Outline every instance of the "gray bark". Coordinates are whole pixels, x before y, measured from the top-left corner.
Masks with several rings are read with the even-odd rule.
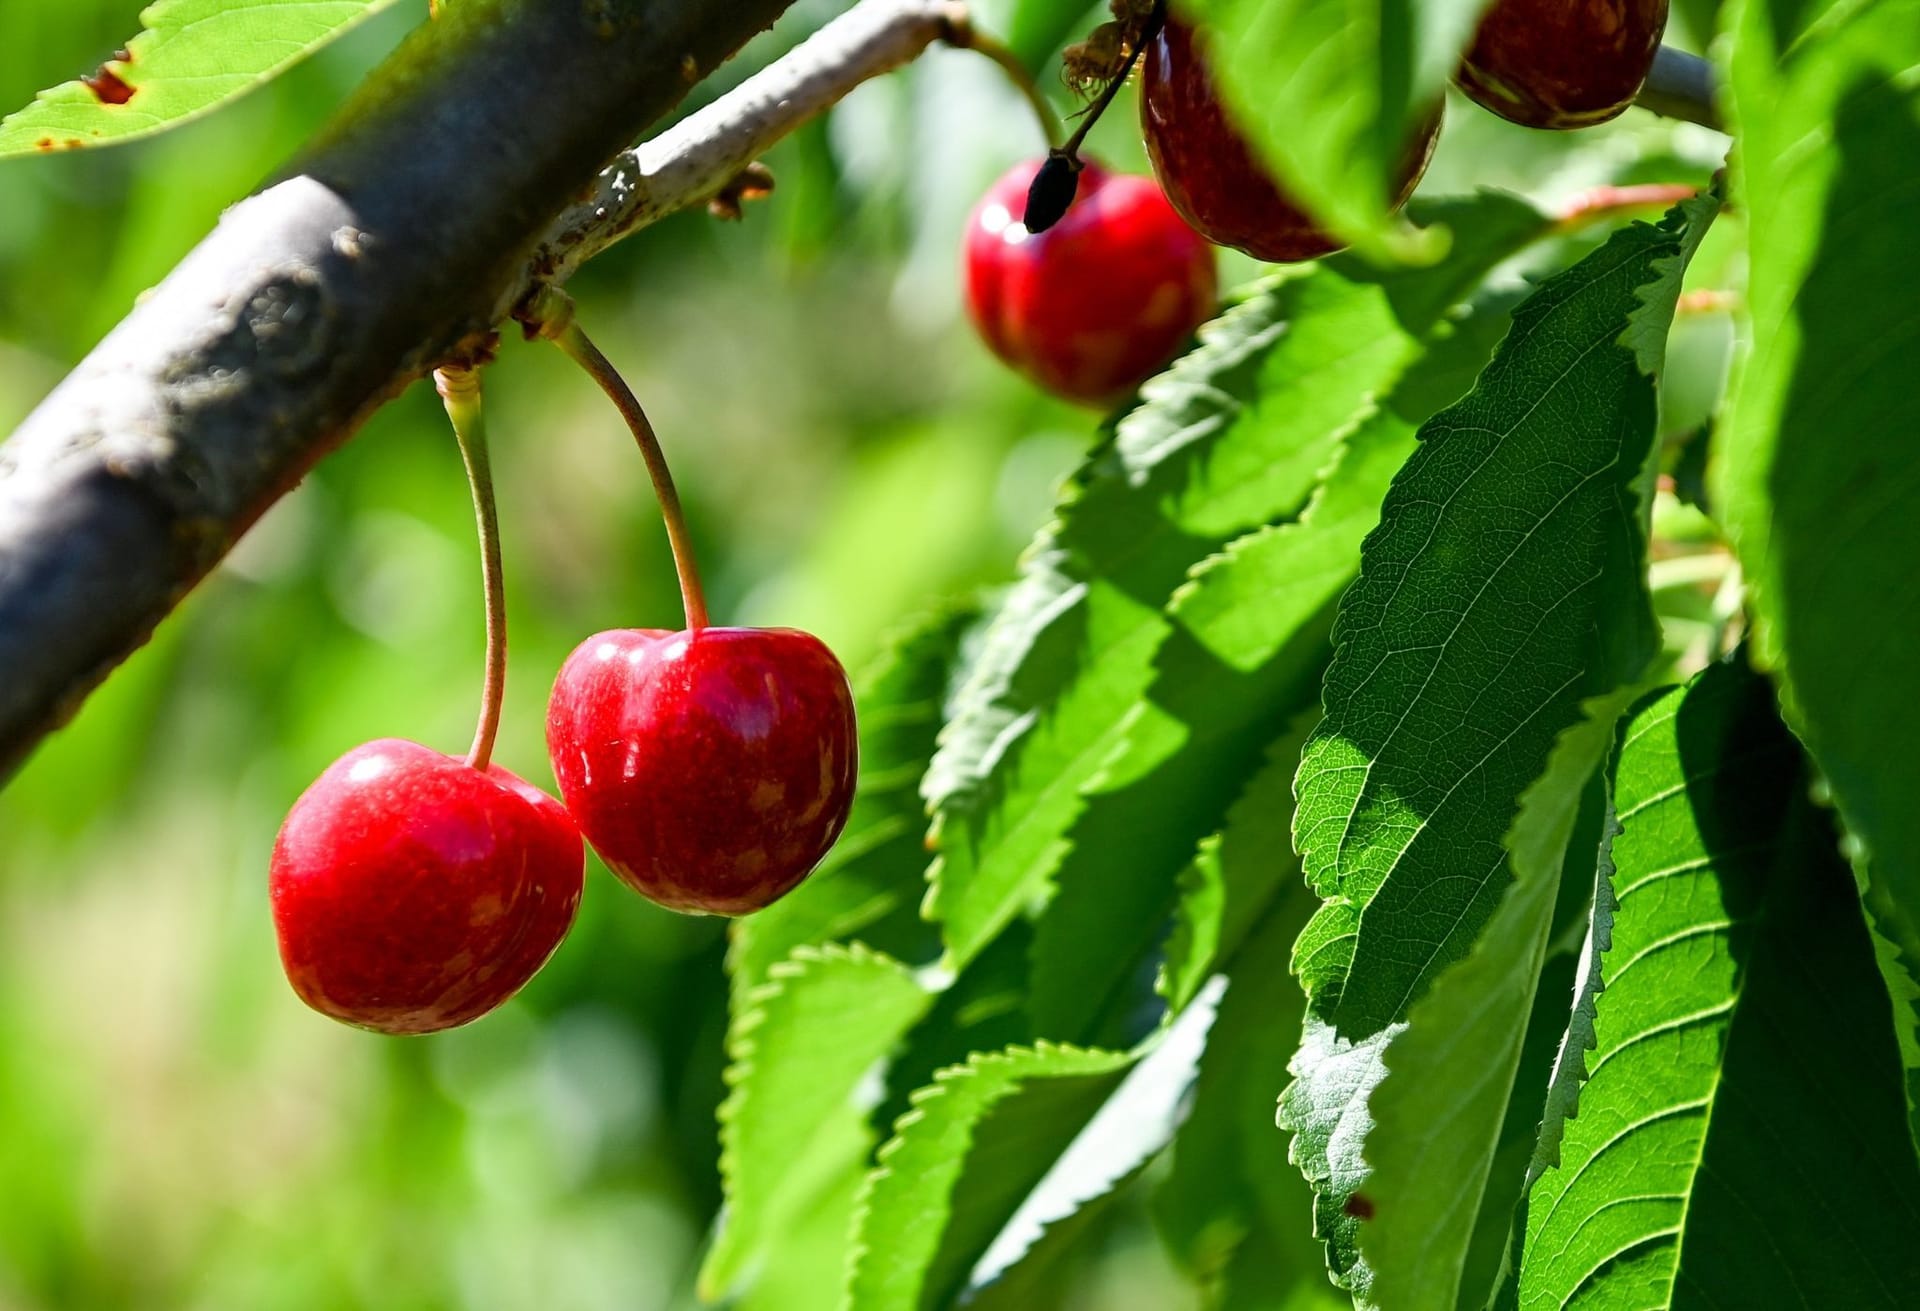
[[[229,210],[214,231],[95,348],[0,448],[0,779],[5,779],[223,556],[240,534],[381,404],[442,360],[482,344],[509,305],[539,239],[566,204],[589,189],[603,164],[738,47],[777,18],[791,0],[459,0],[423,26],[375,72],[305,152],[259,192]]]

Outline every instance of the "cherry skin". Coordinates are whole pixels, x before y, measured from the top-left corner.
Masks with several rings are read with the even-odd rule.
[[[765,907],[798,885],[824,857],[844,826],[853,799],[857,754],[852,694],[840,663],[819,639],[794,629],[704,628],[695,631],[613,630],[586,639],[563,664],[549,703],[548,745],[562,796],[585,837],[619,878],[656,903],[685,912],[740,915]]]
[[[1083,167],[1074,201],[1056,223],[1040,234],[1029,233],[1023,223],[1029,187],[1044,161],[1031,160],[1015,166],[994,183],[972,212],[964,245],[966,305],[977,331],[996,355],[1048,391],[1069,400],[1104,407],[1122,399],[1166,363],[1216,308],[1217,286],[1213,251],[1179,218],[1151,178],[1112,174],[1090,161]]]
[[[1512,122],[1536,128],[1573,129],[1600,123],[1621,114],[1639,94],[1661,40],[1668,17],[1668,0],[1498,0],[1485,15],[1455,76],[1459,87],[1477,103]]]
[[[270,895],[283,966],[296,993],[313,1009],[351,1025],[395,1035],[430,1033],[470,1022],[505,1002],[544,966],[570,928],[581,896],[585,854],[578,830],[558,801],[495,764],[483,770],[409,740],[387,739],[364,744],[335,761],[297,800],[280,830],[270,865]]]
[[[1270,262],[1299,262],[1340,250],[1343,243],[1323,230],[1285,194],[1255,157],[1220,99],[1191,27],[1169,20],[1147,44],[1142,57],[1141,114],[1146,147],[1155,172],[1170,201],[1184,219],[1208,239]],[[1424,172],[1438,135],[1441,117],[1437,112],[1413,139],[1400,165],[1393,207],[1403,206]]]

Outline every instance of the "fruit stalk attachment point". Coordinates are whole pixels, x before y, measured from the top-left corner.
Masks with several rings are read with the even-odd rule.
[[[449,366],[435,370],[434,381],[450,420],[463,460],[473,502],[482,558],[486,643],[485,670],[481,712],[466,763],[484,773],[490,764],[502,707],[507,658],[505,596],[498,516],[485,431],[480,374],[477,369]]]
[[[687,628],[695,633],[708,626],[708,616],[692,544],[675,484],[655,431],[633,392],[614,366],[577,325],[572,299],[550,288],[541,294],[527,317],[530,331],[553,342],[593,378],[620,412],[641,451],[665,522],[681,592]]]

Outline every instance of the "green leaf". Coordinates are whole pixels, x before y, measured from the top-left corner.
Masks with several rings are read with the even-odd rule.
[[[952,965],[961,966],[1015,917],[1044,903],[1084,803],[1080,790],[1099,775],[1121,738],[1123,720],[1152,682],[1154,656],[1173,628],[1162,612],[1193,566],[1246,530],[1299,516],[1351,428],[1415,356],[1438,315],[1497,263],[1546,230],[1547,220],[1513,198],[1486,194],[1455,206],[1483,220],[1450,261],[1419,274],[1385,279],[1350,268],[1324,268],[1277,281],[1202,331],[1202,346],[1146,387],[1144,404],[1128,414],[1064,492],[1058,520],[1042,533],[988,635],[925,781],[939,851],[928,908],[941,923]],[[1190,839],[1167,874],[1192,852]]]
[[[1018,1205],[1117,1086],[1137,1057],[1133,1054],[1043,1044],[976,1055],[964,1065],[949,1068],[914,1096],[914,1109],[903,1117],[880,1156],[860,1203],[846,1311],[908,1311],[940,1305],[961,1287],[974,1263]]]
[[[1096,1235],[1099,1225],[1111,1215],[1114,1203],[1134,1185],[1152,1162],[1144,1161],[1098,1196],[1092,1197],[1061,1218],[1048,1223],[1018,1260],[998,1275],[967,1294],[962,1304],[970,1311],[1029,1311],[1033,1308],[1061,1305],[1070,1293],[1073,1258],[1085,1256],[1090,1235]]]
[[[1632,688],[1616,688],[1585,706],[1584,719],[1557,740],[1545,772],[1522,794],[1519,813],[1503,843],[1513,881],[1470,956],[1445,970],[1408,1015],[1408,1028],[1385,1052],[1386,1077],[1370,1101],[1376,1128],[1369,1146],[1372,1205],[1392,1221],[1361,1227],[1361,1257],[1372,1273],[1371,1295],[1379,1305],[1452,1307],[1460,1296],[1477,1306],[1491,1286],[1534,1144],[1546,1092],[1546,1051],[1567,1024],[1556,998],[1543,1005],[1539,991],[1558,909],[1584,901],[1593,882],[1604,790],[1595,779],[1616,722],[1633,698]],[[1688,220],[1677,249],[1652,261],[1656,278],[1640,287],[1620,344],[1631,351],[1643,376],[1657,377],[1687,262],[1711,223],[1718,201],[1709,198],[1687,208]],[[1648,607],[1644,541],[1635,533],[1630,576],[1640,585],[1617,591],[1596,622],[1617,622]],[[1640,522],[1644,523],[1656,458],[1645,458],[1633,483]],[[1583,798],[1591,818],[1580,841]],[[1436,1119],[1450,1127],[1443,1137],[1430,1133]]]
[[[867,1171],[866,1160],[849,1161],[834,1179],[823,1181],[809,1205],[764,1239],[751,1284],[739,1296],[726,1303],[732,1311],[839,1311],[843,1291],[849,1234]]]
[[[1611,843],[1619,831],[1610,800],[1586,934],[1581,947],[1574,986],[1574,1003],[1550,1076],[1533,1157],[1528,1166],[1526,1185],[1529,1190],[1543,1172],[1558,1165],[1566,1124],[1577,1112],[1580,1091],[1589,1075],[1587,1054],[1594,1049],[1598,1001],[1606,985],[1600,962],[1612,946],[1614,916],[1617,910]]]
[[[1412,448],[1418,423],[1469,389],[1507,323],[1503,297],[1454,321],[1405,374],[1391,396],[1341,443],[1333,465],[1299,519],[1248,533],[1196,568],[1168,606],[1173,627],[1154,661],[1153,682],[1122,724],[1120,742],[1086,790],[1085,808],[1056,876],[1057,890],[1036,934],[1032,1008],[1037,1032],[1068,1041],[1110,1037],[1091,1027],[1104,1010],[1126,1012],[1125,999],[1114,999],[1139,955],[1157,942],[1175,894],[1176,872],[1203,835],[1227,822],[1228,783],[1255,774],[1274,734],[1314,701],[1330,650],[1328,636],[1337,602],[1359,568],[1361,540],[1377,525],[1384,491]]]
[[[1399,1018],[1440,969],[1465,955],[1510,880],[1501,845],[1524,789],[1543,772],[1553,740],[1577,719],[1580,704],[1633,678],[1657,645],[1645,588],[1634,486],[1652,443],[1655,390],[1621,335],[1643,307],[1640,295],[1682,251],[1686,220],[1676,214],[1660,226],[1632,225],[1567,272],[1550,279],[1515,312],[1512,332],[1469,396],[1429,421],[1382,509],[1382,527],[1366,541],[1360,578],[1342,601],[1325,691],[1326,719],[1302,756],[1296,836],[1310,882],[1330,901],[1301,939],[1296,957],[1317,1011],[1345,1034],[1372,1033]]]
[[[787,1227],[798,1222],[844,1179],[849,1166],[863,1165],[875,1141],[864,1110],[855,1099],[856,1088],[930,1004],[931,998],[901,963],[858,946],[804,948],[769,972],[769,981],[752,993],[747,1010],[736,1013],[728,1038],[730,1095],[721,1109],[721,1170],[727,1197],[727,1215],[700,1275],[702,1297],[714,1299],[753,1274],[753,1267]]]
[[[939,851],[930,903],[956,963],[964,963],[1016,915],[1042,901],[1082,803],[1080,791],[1113,749],[1124,717],[1151,680],[1152,657],[1170,628],[1161,610],[1190,567],[1234,534],[1304,507],[1342,427],[1398,365],[1409,346],[1378,290],[1323,274],[1287,281],[1233,310],[1203,332],[1203,347],[1175,365],[1068,488],[1057,523],[1043,533],[1002,613],[990,627],[976,680],[963,694],[928,781]]]
[[[890,1136],[893,1125],[911,1110],[913,1095],[931,1082],[939,1071],[965,1062],[973,1053],[1029,1044],[1035,1039],[1025,1005],[1029,990],[1031,930],[1025,922],[1018,922],[988,945],[939,995],[932,1009],[912,1030],[886,1072],[886,1095],[872,1117],[883,1138]]]
[[[50,150],[98,146],[148,135],[191,119],[264,82],[387,5],[391,0],[158,0],[140,14],[144,30],[128,41],[124,57],[107,62],[93,80],[72,80],[40,93],[33,103],[0,121],[0,158]]]
[[[1910,1143],[1891,1011],[1854,886],[1827,816],[1811,803],[1799,748],[1778,720],[1765,682],[1727,663],[1647,703],[1623,730],[1616,768],[1617,833],[1610,848],[1617,906],[1596,1015],[1594,1052],[1576,1118],[1566,1124],[1560,1162],[1532,1187],[1517,1298],[1521,1308],[1596,1305],[1895,1307],[1909,1305],[1920,1278],[1920,1165]]]
[[[968,1308],[1034,1306],[1020,1296],[1070,1249],[1074,1235],[1083,1233],[1149,1163],[1162,1155],[1185,1118],[1198,1069],[1209,1044],[1225,980],[1218,980],[1147,1046],[1144,1056],[1023,1202],[976,1266],[973,1281],[960,1300]]]
[[[1369,1101],[1375,1127],[1366,1146],[1372,1173],[1366,1192],[1378,1222],[1360,1226],[1360,1255],[1372,1274],[1371,1299],[1377,1306],[1452,1308],[1462,1289],[1479,1216],[1485,1213],[1488,1184],[1517,1100],[1527,1107],[1529,1140],[1544,1090],[1516,1088],[1563,877],[1590,883],[1596,849],[1591,833],[1585,846],[1572,844],[1583,797],[1606,755],[1618,718],[1633,698],[1629,691],[1598,699],[1556,745],[1546,770],[1525,793],[1505,845],[1514,880],[1471,955],[1443,972],[1409,1014],[1405,1030],[1384,1051],[1385,1076]],[[1512,1186],[1493,1203],[1494,1232],[1503,1235],[1516,1198]],[[1464,1289],[1474,1303],[1483,1300],[1485,1288]]]
[[[1287,1143],[1274,1124],[1273,1092],[1282,1082],[1304,1008],[1304,996],[1286,968],[1288,947],[1316,903],[1295,872],[1269,857],[1268,866],[1284,871],[1285,885],[1256,923],[1229,964],[1230,981],[1202,1059],[1191,1113],[1174,1140],[1171,1170],[1153,1198],[1156,1223],[1176,1259],[1202,1287],[1208,1307],[1345,1306],[1326,1280],[1312,1228],[1313,1193],[1287,1162]],[[1267,801],[1282,824],[1288,811],[1284,790],[1277,799],[1251,789],[1241,804],[1248,828],[1227,831],[1230,840],[1254,837],[1255,797]]]
[[[1274,897],[1302,884],[1297,863],[1275,854],[1288,852],[1292,781],[1302,744],[1319,715],[1302,716],[1268,749],[1267,758],[1229,810],[1223,830],[1205,839],[1178,883],[1178,903],[1157,986],[1172,1011],[1184,1008],[1215,970],[1234,957],[1244,940],[1265,917]]]
[[[1611,727],[1605,714],[1554,749],[1585,712],[1634,677],[1656,648],[1636,487],[1652,449],[1655,386],[1627,338],[1648,312],[1647,288],[1678,289],[1672,266],[1688,252],[1688,226],[1709,222],[1716,201],[1678,210],[1659,226],[1634,225],[1540,288],[1514,312],[1514,328],[1469,395],[1428,422],[1363,548],[1361,575],[1342,600],[1325,692],[1327,717],[1302,754],[1295,832],[1309,881],[1326,901],[1294,948],[1311,1013],[1281,1108],[1296,1162],[1322,1195],[1316,1211],[1334,1272],[1368,1305],[1374,1271],[1360,1259],[1360,1227],[1375,1210],[1387,1217],[1367,1242],[1394,1257],[1389,1295],[1417,1279],[1422,1297],[1451,1307],[1507,1109],[1559,887],[1558,871],[1581,791]],[[1371,1098],[1391,1066],[1403,1083],[1389,1101],[1424,1096],[1464,1118],[1441,1149],[1422,1155],[1432,1133],[1398,1122],[1389,1141]],[[1394,1213],[1361,1186],[1388,1154]],[[1424,996],[1432,999],[1406,1053],[1389,1058]],[[1448,1027],[1470,1022],[1481,1042],[1449,1046]],[[1493,922],[1500,944],[1469,955]]]
[[[1365,253],[1402,259],[1437,254],[1444,246],[1415,233],[1387,210],[1410,141],[1428,114],[1435,111],[1487,0],[1195,0],[1178,8],[1189,11],[1207,38],[1212,67],[1237,124],[1296,201],[1330,230],[1346,237]]]
[[[1749,353],[1738,365],[1717,456],[1716,500],[1749,583],[1757,662],[1779,682],[1785,712],[1830,787],[1858,865],[1873,882],[1876,928],[1905,955],[1905,969],[1887,952],[1889,988],[1906,999],[1920,954],[1920,760],[1920,700],[1912,695],[1912,674],[1920,658],[1920,519],[1911,510],[1920,489],[1920,395],[1906,366],[1920,348],[1920,324],[1903,289],[1913,282],[1913,161],[1920,156],[1920,20],[1910,3],[1857,4],[1848,0],[1750,1],[1732,6],[1723,51],[1731,113],[1739,134],[1735,179],[1750,216]],[[1903,1001],[1903,1047],[1916,1059],[1911,1001]]]
[[[869,943],[906,959],[925,959],[931,945],[917,918],[917,903],[924,890],[926,816],[917,789],[934,748],[948,686],[967,630],[979,617],[973,607],[952,607],[932,614],[894,641],[856,683],[859,738],[859,772],[854,806],[842,835],[819,869],[795,890],[766,909],[733,922],[728,960],[736,1009],[796,947],[846,940],[863,933]]]

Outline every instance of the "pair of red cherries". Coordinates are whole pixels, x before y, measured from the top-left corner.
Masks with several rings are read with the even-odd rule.
[[[1267,262],[1299,262],[1334,252],[1342,244],[1319,228],[1260,167],[1219,97],[1191,28],[1170,19],[1148,38],[1143,51],[1140,119],[1154,178],[1110,174],[1091,162],[1082,167],[1076,197],[1057,222],[1037,233],[1023,224],[1030,190],[1046,161],[1027,160],[1001,177],[973,211],[964,248],[967,307],[981,338],[1000,358],[1055,395],[1104,408],[1124,398],[1170,359],[1216,308],[1214,245],[1232,246]],[[1549,129],[1584,127],[1610,119],[1630,105],[1646,79],[1667,21],[1667,0],[1600,0],[1571,6],[1559,0],[1500,0],[1487,12],[1455,76],[1459,87],[1478,103],[1515,123]],[[1406,202],[1432,155],[1440,124],[1438,109],[1409,144],[1396,178],[1395,208]]]
[[[550,700],[546,737],[564,804],[494,763],[483,768],[410,741],[387,739],[362,745],[337,761],[295,802],[271,856],[270,893],[283,964],[296,993],[314,1009],[349,1024],[391,1034],[422,1034],[465,1024],[505,1002],[549,960],[570,928],[583,890],[583,835],[621,880],[661,905],[682,911],[737,915],[768,905],[803,880],[837,838],[852,802],[857,755],[852,697],[840,662],[817,638],[797,630],[702,627],[686,631],[618,629],[590,637],[564,662]]]

